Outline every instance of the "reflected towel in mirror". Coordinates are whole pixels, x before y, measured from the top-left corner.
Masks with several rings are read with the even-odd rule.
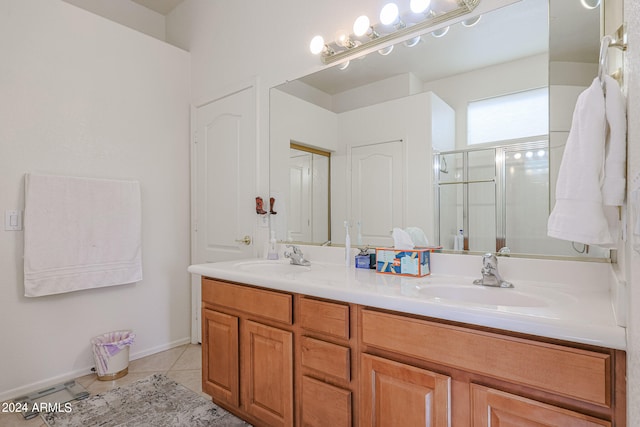
[[[556,203],[548,221],[548,236],[570,241],[607,247],[615,245],[617,238],[617,207],[623,203],[625,188],[624,165],[626,161],[626,121],[624,109],[624,101],[617,82],[608,76],[604,76],[607,90],[606,101],[600,80],[596,78],[588,89],[581,93],[576,103],[571,128],[558,174],[556,190]]]

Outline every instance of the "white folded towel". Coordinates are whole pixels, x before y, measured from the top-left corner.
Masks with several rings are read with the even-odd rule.
[[[586,244],[611,245],[613,242],[603,208],[603,201],[601,189],[605,156],[605,139],[606,135],[605,114],[605,101],[600,81],[597,77],[592,83],[578,98],[574,112],[571,127],[559,171],[556,186],[556,204],[548,220],[548,236]]]
[[[25,296],[33,297],[136,282],[142,280],[141,247],[141,212],[140,187],[138,182],[44,175],[30,173],[25,176],[24,257],[24,274]]]

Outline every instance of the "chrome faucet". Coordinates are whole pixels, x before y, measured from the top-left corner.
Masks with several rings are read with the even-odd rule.
[[[504,280],[498,272],[498,261],[496,255],[487,252],[483,257],[483,267],[481,271],[482,275],[481,279],[474,280],[473,284],[477,285],[506,288],[514,288],[513,284]]]
[[[293,250],[290,252],[285,252],[284,257],[290,259],[292,265],[309,266],[310,262],[304,258],[302,251],[297,246],[293,245],[286,245],[287,248],[291,248]]]

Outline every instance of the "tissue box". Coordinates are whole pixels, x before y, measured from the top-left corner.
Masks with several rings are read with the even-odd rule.
[[[435,248],[416,248],[409,250],[400,250],[393,248],[376,248],[376,259],[377,263],[376,268],[377,273],[389,274],[403,276],[407,276],[422,277],[430,274],[430,254]]]

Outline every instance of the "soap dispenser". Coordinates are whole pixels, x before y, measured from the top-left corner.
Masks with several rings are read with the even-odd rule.
[[[275,230],[271,230],[271,235],[268,252],[267,257],[267,259],[271,260],[275,260],[279,259],[279,257],[277,249],[277,242],[275,234]]]
[[[454,236],[454,250],[457,251],[463,251],[464,249],[464,234],[462,229],[460,229],[457,235]]]

